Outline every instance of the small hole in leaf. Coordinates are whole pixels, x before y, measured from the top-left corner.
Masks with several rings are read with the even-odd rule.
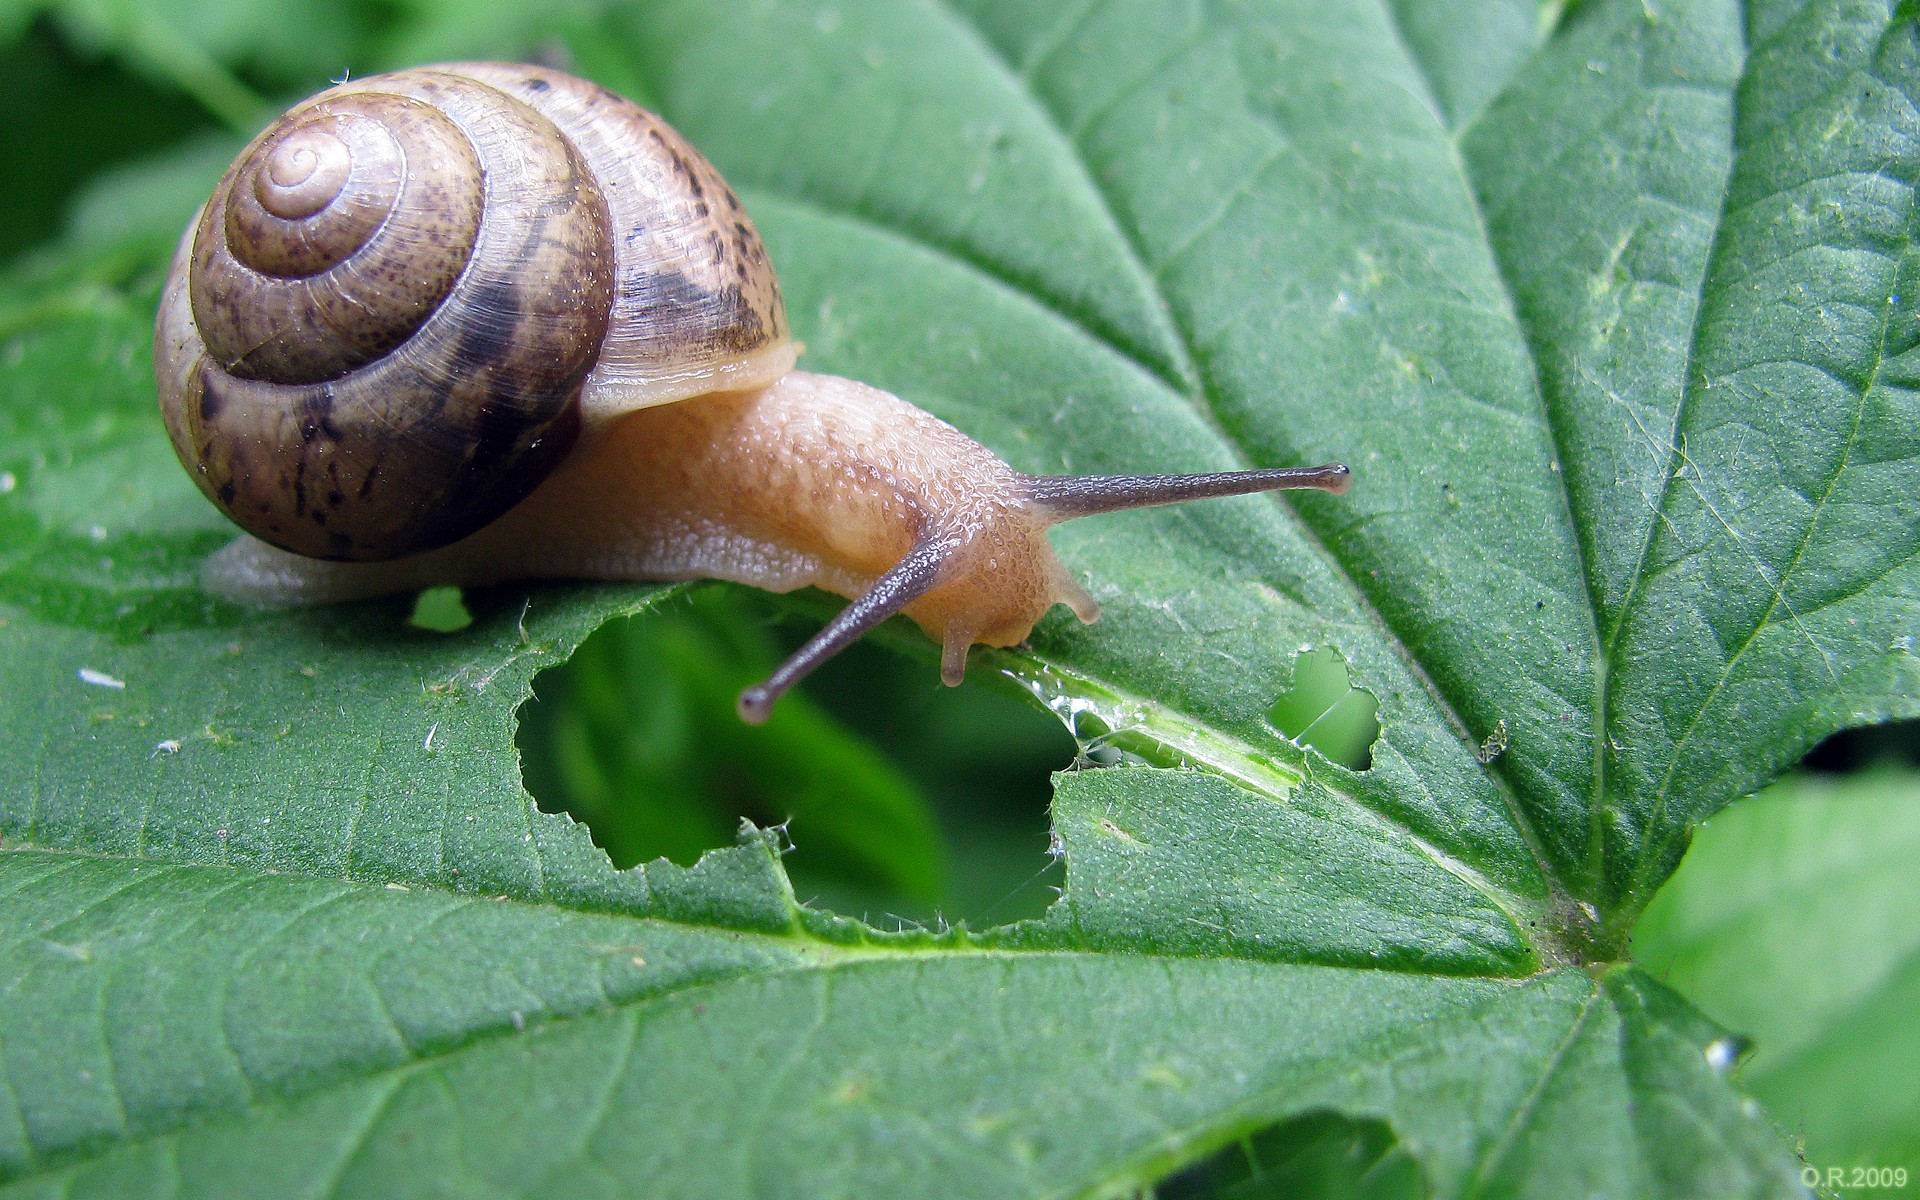
[[[1264,1127],[1162,1181],[1151,1193],[1158,1200],[1294,1200],[1307,1197],[1370,1200],[1419,1200],[1431,1194],[1419,1163],[1405,1151],[1389,1126],[1377,1120],[1357,1120],[1335,1113],[1319,1111]]]
[[[1321,648],[1296,655],[1293,684],[1268,711],[1268,719],[1277,730],[1298,744],[1312,748],[1331,761],[1359,772],[1371,768],[1371,747],[1381,731],[1377,719],[1378,701],[1370,691],[1352,686],[1347,661],[1333,648]]]
[[[1061,868],[1048,855],[1051,772],[1070,765],[1077,749],[1056,720],[1020,696],[983,685],[993,675],[979,668],[960,689],[940,685],[934,645],[914,657],[867,640],[835,659],[782,699],[765,726],[745,726],[733,707],[740,689],[759,680],[819,625],[818,617],[793,617],[783,604],[749,590],[716,585],[700,588],[654,612],[603,626],[567,662],[535,679],[535,699],[521,710],[519,739],[526,785],[543,810],[572,813],[620,868],[662,857],[686,866],[710,849],[732,845],[741,817],[763,827],[784,823],[794,848],[783,860],[800,900],[881,923],[963,921],[976,928],[1039,915],[1054,898]]]
[[[417,628],[440,633],[453,633],[466,628],[473,623],[473,618],[465,604],[461,588],[454,586],[439,586],[426,589],[418,595],[409,623]]]

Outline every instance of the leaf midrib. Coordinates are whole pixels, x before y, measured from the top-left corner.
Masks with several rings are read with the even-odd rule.
[[[1195,358],[1190,334],[1179,320],[1179,311],[1145,266],[1143,252],[1131,228],[1119,219],[1107,190],[1051,105],[1023,72],[1016,69],[1007,54],[948,0],[930,0],[981,54],[1009,90],[1025,102],[1050,131],[1119,236],[1128,266],[1168,317],[1182,361],[1197,381],[1191,390],[1182,390],[1112,341],[1100,338],[1103,346],[1129,363],[1162,389],[1185,402],[1243,469],[1252,463],[1241,441],[1222,425],[1211,385]],[[1463,750],[1472,742],[1457,706],[1409,648],[1403,635],[1360,585],[1352,571],[1328,547],[1321,534],[1282,493],[1268,493],[1268,499],[1279,509],[1345,590],[1456,732]],[[1535,868],[1555,893],[1564,890],[1512,780],[1496,766],[1484,770],[1533,858]],[[989,263],[985,273],[996,282],[1059,316],[1058,308],[1009,280]],[[1512,309],[1510,288],[1494,262],[1506,302],[1506,315],[1518,331],[1520,327]],[[1392,820],[1346,792],[1335,793],[1378,818]],[[1462,170],[1462,188],[1479,211]],[[1493,259],[1482,225],[1482,244]],[[1197,728],[1208,727],[1188,716],[1188,721]],[[962,260],[977,268],[981,265],[970,257]],[[887,226],[911,238],[913,232]],[[1456,167],[1461,163],[1455,146],[1453,156]],[[1390,15],[1387,24],[1399,35]],[[1537,382],[1533,394],[1540,400]]]
[[[1531,394],[1562,467],[1555,475],[1565,530],[1578,568],[1594,667],[1594,695],[1590,716],[1595,742],[1593,782],[1588,818],[1590,842],[1598,837],[1604,782],[1601,747],[1605,746],[1604,667],[1598,601],[1593,567],[1579,533],[1578,508],[1573,497],[1566,465],[1574,461],[1558,406],[1548,400],[1532,331],[1521,315],[1512,281],[1493,241],[1486,211],[1460,148],[1466,129],[1494,108],[1514,78],[1511,74],[1499,89],[1487,96],[1468,124],[1457,131],[1449,128],[1434,83],[1408,39],[1392,0],[1378,0],[1384,26],[1390,30],[1403,57],[1422,85],[1422,100],[1440,132],[1500,294],[1504,314],[1517,334],[1527,363]],[[1512,796],[1510,807],[1530,850],[1556,894],[1588,895],[1599,873],[1591,868],[1576,890],[1559,877],[1539,835],[1527,815],[1517,786],[1503,768],[1487,763],[1486,774],[1503,782],[1502,797]],[[1551,40],[1551,36],[1536,45],[1534,52]]]
[[[642,995],[537,1017],[518,1027],[504,1020],[478,1026],[465,1035],[415,1049],[395,1025],[397,1043],[407,1060],[361,1072],[339,1069],[304,1074],[305,1086],[278,1089],[239,1071],[249,1099],[238,1105],[208,1109],[187,1105],[171,1115],[171,1120],[126,1137],[71,1152],[46,1149],[29,1138],[26,1147],[32,1165],[4,1185],[94,1162],[120,1151],[175,1136],[184,1129],[209,1122],[236,1123],[261,1110],[286,1108],[318,1095],[384,1078],[396,1089],[411,1076],[476,1047],[611,1014],[684,1003],[728,987],[796,975],[822,974],[875,962],[926,962],[945,958],[998,959],[1010,964],[1055,959],[1100,961],[1117,957],[1113,951],[990,946],[956,937],[944,945],[837,944],[808,933],[769,933],[648,916],[595,913],[585,914],[644,927],[656,925],[711,933],[734,941],[783,946],[803,951],[810,958],[784,965],[759,964],[732,973],[649,991]],[[239,887],[260,879],[314,880],[340,889],[292,912],[256,949],[318,909],[365,896],[386,894],[387,885],[293,872],[263,872],[193,863],[171,863],[110,853],[32,847],[5,851],[35,858],[137,862],[147,869],[88,907],[110,902],[120,891],[173,872],[200,877],[230,872]],[[1405,974],[1442,984],[1484,982],[1513,985],[1516,980],[1492,976],[1435,976],[1427,972],[1254,958],[1230,954],[1158,955],[1170,970],[1180,961],[1241,962],[1282,969]],[[554,903],[516,898],[500,901],[434,887],[413,887],[408,890],[447,900],[450,906],[429,918],[423,929],[465,909],[498,903],[575,918],[583,913]]]

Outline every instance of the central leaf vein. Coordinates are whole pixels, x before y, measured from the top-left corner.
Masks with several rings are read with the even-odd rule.
[[[1150,287],[1158,305],[1170,317],[1177,340],[1182,371],[1196,378],[1195,385],[1178,393],[1243,466],[1249,462],[1242,440],[1222,426],[1213,392],[1217,385],[1194,353],[1191,335],[1180,319],[1180,311],[1147,267],[1143,250],[1131,228],[1120,219],[1098,170],[1086,159],[1080,145],[1066,134],[1064,123],[1038,87],[1032,86],[1026,75],[1015,69],[1009,56],[950,2],[942,7],[1003,80],[1041,116],[1069,154],[1088,187],[1099,198],[1132,268]],[[1458,715],[1458,707],[1414,656],[1400,632],[1295,506],[1276,494],[1272,501],[1285,513],[1332,574],[1342,582],[1386,644],[1391,647],[1455,729],[1465,736],[1466,724]],[[1551,881],[1555,876],[1523,804],[1503,772],[1487,772],[1542,874]],[[1129,353],[1132,364],[1164,383],[1159,375]],[[1351,802],[1379,816],[1371,807],[1349,793],[1339,793]],[[1103,342],[1118,353],[1126,353],[1109,341]]]

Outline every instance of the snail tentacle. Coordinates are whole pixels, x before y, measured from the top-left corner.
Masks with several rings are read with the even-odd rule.
[[[951,556],[953,544],[936,538],[921,542],[778,667],[764,682],[744,690],[736,703],[740,717],[749,724],[763,724],[779,697],[811,672],[934,587]]]
[[[1311,468],[1282,468],[1196,474],[1152,475],[1024,476],[1027,496],[1062,521],[1090,515],[1211,498],[1244,495],[1280,490],[1309,489],[1341,494],[1350,489],[1351,473],[1345,464],[1333,463]]]
[[[246,148],[183,237],[155,321],[155,373],[168,435],[197,487],[249,534],[208,560],[207,588],[255,604],[306,605],[386,595],[440,583],[477,586],[539,579],[732,580],[780,592],[817,585],[854,601],[761,685],[740,697],[741,716],[762,721],[780,693],[874,626],[902,612],[941,644],[944,682],[960,683],[971,645],[1018,645],[1057,603],[1091,623],[1100,607],[1053,553],[1045,531],[1064,519],[1127,508],[1290,487],[1345,490],[1345,466],[1187,476],[1025,476],[952,426],[888,393],[851,380],[799,371],[774,268],[738,197],[708,161],[658,117],[596,85],[543,67],[456,62],[351,81],[297,105]]]

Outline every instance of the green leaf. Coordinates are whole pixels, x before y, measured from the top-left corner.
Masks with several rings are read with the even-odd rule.
[[[1840,782],[1795,777],[1733,807],[1699,832],[1679,873],[1646,913],[1634,936],[1635,950],[1647,966],[1756,1045],[1740,1076],[1786,1127],[1804,1139],[1804,1155],[1825,1180],[1836,1169],[1842,1182],[1859,1170],[1907,1168],[1904,1186],[1847,1185],[1847,1194],[1920,1195],[1920,1104],[1910,1083],[1920,1072],[1920,1040],[1911,1018],[1920,1002],[1920,933],[1911,917],[1920,907],[1920,877],[1912,868],[1920,849],[1920,779],[1910,773],[1885,772]]]
[[[1353,1106],[1383,1113],[1441,1177],[1498,1192],[1576,1177],[1602,1195],[1793,1194],[1763,1167],[1771,1131],[1745,1116],[1690,1040],[1699,1021],[1630,969],[1594,978],[1568,971],[1521,984],[1216,959],[1168,965],[1149,956],[848,946],[291,876],[19,850],[0,858],[19,933],[5,954],[7,1072],[17,1083],[0,1115],[0,1149],[22,1195],[562,1194],[917,1194],[932,1179],[950,1196],[1100,1192],[1157,1177],[1166,1167],[1292,1113]],[[1597,1110],[1629,1120],[1628,1094],[1651,1060],[1674,1107],[1642,1147],[1631,1129],[1569,1128]]]
[[[1905,361],[1920,327],[1911,272],[1920,72],[1913,15],[1870,3],[1592,0],[1565,10],[1471,0],[1038,6],[980,0],[842,8],[740,2],[630,5],[482,27],[430,20],[403,36],[473,46],[558,36],[584,68],[646,94],[738,183],[773,250],[807,363],[897,390],[1031,471],[1182,470],[1346,459],[1358,480],[1349,496],[1236,500],[1078,521],[1055,544],[1107,613],[1096,627],[1050,616],[1023,651],[979,653],[1121,766],[1062,776],[1053,813],[1068,884],[1045,917],[997,930],[890,935],[795,901],[776,837],[754,829],[695,862],[616,869],[580,826],[531,804],[513,745],[516,707],[597,626],[675,594],[654,586],[502,588],[467,596],[472,625],[443,634],[410,625],[411,599],[291,614],[238,610],[199,590],[199,563],[229,535],[173,462],[151,408],[146,274],[13,298],[0,327],[0,884],[17,934],[0,952],[0,1177],[18,1194],[1119,1194],[1312,1112],[1381,1122],[1438,1195],[1797,1196],[1800,1170],[1780,1133],[1727,1080],[1728,1034],[1624,959],[1625,934],[1702,819],[1840,727],[1917,712],[1919,423]],[[1370,768],[1342,767],[1274,725],[1275,706],[1329,650],[1379,706]],[[925,836],[910,807],[881,804],[901,839]]]
[[[1920,53],[1910,12],[1888,26],[1882,13],[1840,6],[1813,5],[1755,25],[1755,49],[1735,130],[1742,157],[1732,176],[1702,305],[1657,524],[1650,524],[1637,584],[1611,644],[1616,686],[1608,699],[1617,801],[1608,805],[1602,840],[1611,878],[1634,905],[1673,868],[1686,825],[1759,785],[1837,727],[1920,713],[1920,670],[1910,649],[1920,582],[1920,525],[1910,519],[1920,428],[1911,354],[1920,338],[1912,185],[1920,164],[1920,117],[1913,105]]]

